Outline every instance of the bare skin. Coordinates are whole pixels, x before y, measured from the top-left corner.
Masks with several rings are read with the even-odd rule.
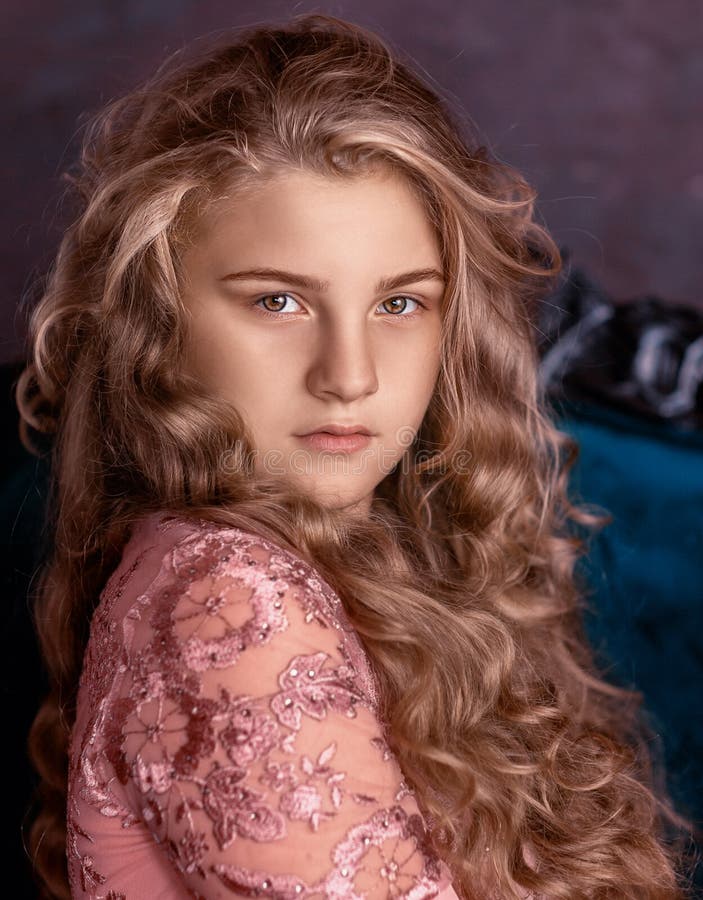
[[[361,514],[368,512],[375,488],[402,457],[421,425],[437,379],[440,362],[441,307],[444,290],[439,243],[419,201],[402,179],[387,170],[346,181],[290,170],[268,181],[252,195],[222,197],[208,207],[182,260],[189,325],[186,364],[214,393],[232,402],[254,435],[257,471],[282,474],[323,503]],[[327,423],[366,425],[373,434],[367,447],[348,453],[313,449],[299,436]],[[288,275],[233,277],[235,273],[266,268],[302,275],[327,285],[303,286]],[[379,283],[402,274],[434,269],[438,275],[413,276],[390,288]]]

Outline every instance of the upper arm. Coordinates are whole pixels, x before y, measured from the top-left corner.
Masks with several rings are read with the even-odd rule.
[[[175,547],[170,574],[142,604],[113,720],[115,769],[127,788],[136,813],[164,846],[190,889],[203,898],[249,895],[284,897],[401,897],[411,890],[414,899],[436,896],[448,883],[447,870],[426,844],[423,820],[346,653],[341,632],[322,611],[305,580],[259,543],[243,549],[225,538],[216,547],[201,540],[186,540]]]

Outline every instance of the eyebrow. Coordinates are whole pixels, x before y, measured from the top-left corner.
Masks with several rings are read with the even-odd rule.
[[[282,280],[299,287],[320,292],[325,292],[329,289],[330,283],[313,277],[274,268],[254,268],[225,275],[219,280],[224,281],[257,280]],[[421,281],[438,280],[444,282],[444,278],[441,272],[435,268],[430,267],[410,271],[381,279],[375,287],[378,293]]]

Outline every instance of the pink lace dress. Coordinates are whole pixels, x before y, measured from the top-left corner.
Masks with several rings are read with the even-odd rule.
[[[426,824],[386,742],[377,715],[377,696],[368,660],[335,592],[302,559],[254,534],[201,521],[192,522],[164,511],[144,516],[134,528],[118,566],[106,584],[94,614],[79,687],[77,717],[71,738],[67,818],[67,853],[72,897],[136,900],[251,897],[293,898],[457,898],[446,865],[433,853],[426,840]]]

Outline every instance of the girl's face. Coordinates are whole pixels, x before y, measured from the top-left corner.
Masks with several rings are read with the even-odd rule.
[[[346,181],[290,170],[243,197],[219,197],[202,216],[194,241],[183,254],[184,301],[189,314],[186,367],[213,392],[231,402],[246,421],[255,442],[254,470],[283,476],[327,506],[368,513],[374,489],[403,455],[419,429],[435,386],[440,364],[441,305],[444,289],[439,246],[419,200],[398,176],[386,171]],[[350,452],[317,448],[301,436],[330,423],[366,426],[372,434],[367,446]]]

